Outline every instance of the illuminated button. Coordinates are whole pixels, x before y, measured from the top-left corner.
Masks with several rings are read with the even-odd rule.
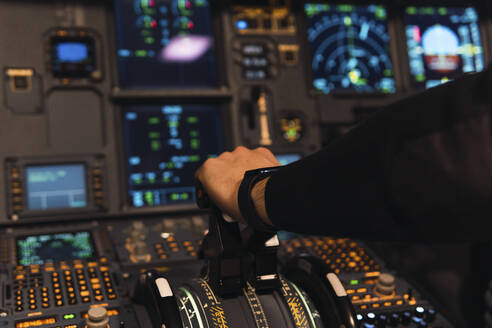
[[[31,304],[35,304],[36,302],[36,300],[34,299],[30,299],[29,302]]]
[[[348,266],[351,268],[353,268],[357,266],[358,265],[354,262],[352,261],[348,263]]]
[[[98,282],[97,284],[93,284],[92,287],[92,288],[96,290],[101,288],[101,286]]]
[[[94,292],[95,295],[101,295],[102,293],[100,289],[95,289]]]
[[[54,283],[53,286],[53,288],[59,288],[60,286],[60,284],[58,283]]]
[[[15,279],[17,280],[21,280],[25,279],[25,276],[22,274],[18,274],[20,275],[17,275]]]
[[[29,293],[33,294],[34,292],[35,294],[35,290],[31,288],[30,290],[29,288]]]
[[[363,299],[370,299],[373,297],[369,294],[365,294],[363,297],[365,298]]]
[[[21,290],[17,290],[16,293],[18,295],[22,295],[22,291]]]
[[[106,266],[101,266],[100,269],[101,272],[107,272],[108,271],[108,267]]]
[[[82,264],[75,264],[74,267],[76,269],[81,269],[85,266]]]
[[[89,291],[81,291],[80,294],[82,297],[85,297],[90,295]]]
[[[112,300],[112,299],[116,299],[116,294],[108,294],[108,298]]]
[[[192,257],[196,257],[197,256],[197,252],[193,251],[191,252],[189,252],[188,255]]]
[[[71,281],[72,279],[72,277],[70,276],[66,276],[65,279],[67,281]]]
[[[71,271],[69,270],[65,270],[64,272],[65,276],[69,276],[71,273]]]
[[[169,247],[173,248],[177,248],[178,246],[179,245],[175,242],[171,242],[173,243],[169,243]]]
[[[29,298],[31,299],[35,299],[35,295],[33,294],[29,294]]]
[[[168,257],[168,255],[164,253],[165,254],[160,254],[159,257],[161,260],[166,260]]]
[[[366,310],[367,309],[367,305],[361,305],[361,307],[359,307],[363,310]]]
[[[401,300],[397,300],[395,304],[400,306],[404,304],[405,303]]]
[[[67,292],[71,293],[74,292],[74,288],[72,287],[68,287],[67,290]]]
[[[184,241],[183,244],[184,246],[188,246],[192,245],[192,242],[190,241]]]
[[[83,291],[87,290],[87,286],[83,285],[81,287],[80,285],[80,290]]]
[[[359,288],[358,290],[357,288],[357,293],[366,293],[367,292],[367,288]]]
[[[20,301],[18,300],[22,300],[22,296],[18,296],[17,295],[16,300]]]
[[[78,301],[74,298],[70,298],[72,299],[69,299],[69,304],[72,305],[76,304],[77,302]]]
[[[100,282],[98,278],[93,278],[89,281],[91,281],[91,284],[98,284]]]
[[[416,303],[417,303],[415,299],[411,299],[412,300],[408,301],[408,304],[414,306],[412,305],[416,305]]]
[[[22,306],[18,306],[17,308],[16,306],[16,312],[20,312],[23,311],[23,307]]]
[[[49,301],[48,297],[43,297],[42,300],[44,302],[48,302]]]
[[[61,292],[62,291],[58,288],[54,289],[54,291],[55,294],[60,294]]]
[[[112,288],[108,288],[107,291],[109,293],[113,293],[113,289]]]
[[[17,306],[19,306],[23,305],[23,302],[18,300],[16,303]]]
[[[86,285],[86,281],[84,280],[80,280],[79,283],[81,285]]]
[[[108,277],[104,277],[104,279],[102,279],[106,282],[109,282],[110,280],[110,278]]]
[[[392,302],[385,302],[384,301],[383,306],[387,307],[391,307],[392,306]]]
[[[34,304],[31,304],[29,307],[30,310],[36,310],[37,308],[38,307]]]
[[[352,297],[352,301],[356,301],[360,300],[360,296],[358,295],[356,295]]]
[[[85,304],[86,303],[90,302],[90,298],[88,297],[83,297],[82,300]]]
[[[68,296],[70,298],[75,298],[75,293],[69,293]]]
[[[372,307],[375,308],[379,308],[380,306],[380,304],[379,303],[376,303],[372,304]]]
[[[69,313],[71,314],[67,314],[63,315],[64,320],[70,320],[75,319],[75,314],[73,313]]]
[[[353,289],[347,289],[346,292],[348,294],[354,294],[355,292],[355,290]]]
[[[96,262],[88,262],[87,266],[90,268],[95,267],[99,266],[98,265],[98,263]]]
[[[95,298],[96,301],[102,301],[103,300],[103,296],[101,295],[96,295]]]
[[[42,303],[42,307],[44,308],[48,308],[49,306],[49,304],[47,303]]]

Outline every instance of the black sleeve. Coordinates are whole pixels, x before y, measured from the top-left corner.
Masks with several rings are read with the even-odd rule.
[[[273,223],[280,229],[302,233],[338,235],[386,240],[464,240],[472,241],[491,240],[492,204],[492,74],[490,69],[481,73],[468,75],[456,81],[430,90],[386,107],[323,150],[300,161],[287,166],[271,176],[265,191],[267,211]]]

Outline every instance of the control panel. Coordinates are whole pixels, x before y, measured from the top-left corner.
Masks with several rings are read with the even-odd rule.
[[[336,322],[349,327],[350,313],[359,327],[439,327],[480,326],[481,309],[465,290],[470,261],[467,256],[453,258],[454,266],[444,268],[426,257],[443,258],[434,245],[423,245],[415,259],[427,259],[420,275],[410,274],[368,241],[318,236],[301,236],[280,232],[278,245],[273,237],[252,250],[246,242],[235,244],[233,260],[223,254],[218,241],[206,242],[210,227],[217,228],[207,215],[197,209],[194,172],[208,159],[240,146],[269,148],[283,166],[319,151],[383,106],[486,68],[491,55],[492,7],[487,0],[402,1],[266,0],[155,0],[27,1],[1,0],[0,9],[0,119],[0,327],[28,328],[33,327],[151,327],[166,320],[183,318],[183,327],[232,327],[226,321],[228,310],[240,305],[248,315],[228,318],[238,326],[273,327],[278,320],[282,327],[317,327]],[[244,284],[234,301],[222,293],[208,269],[225,258],[229,261],[243,261],[242,274],[261,268],[265,282],[227,272]],[[328,298],[331,309],[345,307],[345,315],[331,313],[323,305]],[[330,290],[322,295],[308,281],[315,281]],[[449,285],[436,278],[443,271],[448,275]],[[331,290],[346,292],[342,302]]]

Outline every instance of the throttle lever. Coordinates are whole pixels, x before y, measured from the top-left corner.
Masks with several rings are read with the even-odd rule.
[[[211,200],[201,183],[197,178],[196,183],[196,202],[199,208],[209,210],[209,231],[205,238],[202,246],[204,258],[207,260],[206,280],[220,296],[240,294],[245,284],[242,277],[241,262],[244,253],[241,240],[238,223],[231,221],[226,221],[221,211]]]

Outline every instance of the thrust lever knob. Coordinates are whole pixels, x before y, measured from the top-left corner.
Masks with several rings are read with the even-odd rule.
[[[88,313],[87,324],[87,328],[106,328],[109,322],[109,318],[107,314],[107,310],[103,307],[95,307],[90,309],[89,309]]]
[[[375,287],[375,291],[383,295],[392,295],[395,290],[395,278],[392,274],[386,273],[381,273]]]

